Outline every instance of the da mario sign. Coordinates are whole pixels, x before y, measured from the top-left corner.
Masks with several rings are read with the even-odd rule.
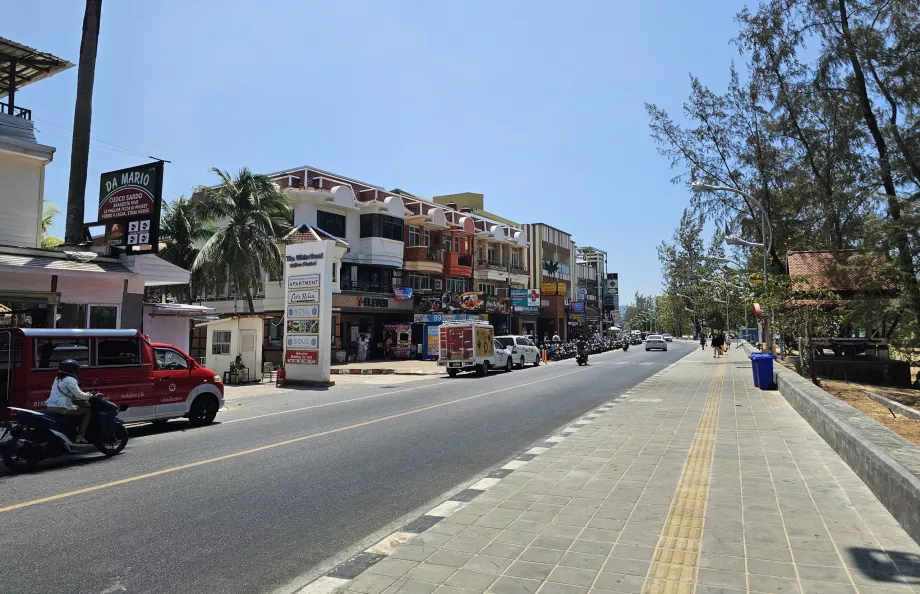
[[[157,162],[101,174],[97,222],[89,225],[106,224],[106,241],[108,245],[127,246],[128,251],[139,251],[138,246],[146,246],[145,251],[156,251],[158,247],[164,161]]]

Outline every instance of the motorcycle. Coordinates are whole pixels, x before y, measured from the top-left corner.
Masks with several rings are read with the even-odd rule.
[[[586,365],[588,360],[588,353],[587,349],[577,354],[576,361],[579,366]]]
[[[109,457],[120,453],[127,445],[128,433],[122,421],[118,418],[119,408],[100,393],[93,392],[89,402],[91,412],[89,424],[85,436],[88,443],[76,443],[77,419],[69,416],[12,407],[0,411],[0,429],[6,429],[0,435],[0,453],[5,466],[14,472],[27,472],[33,470],[41,460],[71,454],[85,454],[96,450]]]
[[[628,351],[629,346],[629,342],[628,341],[624,341],[622,348],[622,349],[624,352]]]

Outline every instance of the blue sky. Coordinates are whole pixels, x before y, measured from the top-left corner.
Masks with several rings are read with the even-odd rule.
[[[187,194],[195,184],[213,182],[209,167],[267,172],[307,164],[391,189],[397,187],[425,196],[466,191],[483,192],[488,210],[520,222],[544,222],[571,232],[577,244],[607,249],[610,271],[620,271],[621,302],[626,303],[635,291],[658,292],[660,277],[655,245],[671,235],[689,195],[669,182],[675,173],[650,139],[643,102],[656,102],[678,116],[691,71],[716,89],[723,89],[735,48],[728,44],[735,32],[734,14],[744,3],[719,0],[576,1],[432,0],[302,1],[106,0],[103,9],[94,98],[93,141],[89,163],[87,217],[94,213],[99,174],[145,161],[105,143],[172,161],[165,171],[165,199]],[[45,197],[63,207],[66,201],[77,68],[21,90],[16,103],[31,109],[40,141],[59,149],[47,170]],[[83,8],[79,0],[36,1],[23,11],[11,0],[2,0],[0,35],[78,62]],[[63,216],[53,233],[63,235]]]

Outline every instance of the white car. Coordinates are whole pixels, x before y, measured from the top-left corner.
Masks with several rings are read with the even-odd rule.
[[[512,371],[513,365],[513,357],[511,348],[506,347],[497,340],[493,340],[496,363],[496,369],[502,369],[507,372]]]
[[[497,336],[496,340],[506,347],[511,349],[514,365],[522,368],[527,364],[538,366],[541,360],[540,351],[531,340],[524,336],[515,335]]]
[[[659,349],[664,351],[668,351],[667,343],[662,335],[653,334],[647,336],[645,344],[645,350],[648,351],[654,349]]]
[[[672,342],[673,340],[673,336],[669,334],[666,333],[662,335],[662,338],[667,342]]]

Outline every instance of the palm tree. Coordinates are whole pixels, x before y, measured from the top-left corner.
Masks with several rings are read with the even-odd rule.
[[[54,219],[62,213],[57,206],[43,199],[43,212],[41,222],[41,230],[40,247],[47,249],[51,249],[64,242],[63,240],[57,237],[47,235],[47,233],[53,225]]]
[[[101,13],[102,0],[86,0],[79,61],[73,132],[65,234],[66,243],[78,244],[83,239],[84,206],[90,139],[92,108],[92,100]]]
[[[202,274],[204,279],[218,287],[223,286],[228,282],[247,297],[250,313],[255,313],[253,296],[263,289],[265,276],[283,277],[283,258],[276,240],[290,228],[291,207],[287,196],[274,181],[264,175],[254,174],[247,168],[241,169],[235,178],[226,172],[213,167],[212,172],[220,177],[221,183],[214,188],[200,187],[195,191],[202,196],[201,204],[204,215],[219,222],[221,228],[210,237],[201,248],[192,265],[191,272]]]
[[[182,268],[190,270],[193,266],[201,245],[205,244],[217,231],[216,226],[205,216],[201,204],[188,199],[183,196],[170,203],[164,204],[164,213],[160,225],[160,237],[166,246],[159,252],[160,257],[169,262]],[[192,298],[192,287],[199,285],[200,273],[193,273],[190,285],[186,287],[188,298]]]

